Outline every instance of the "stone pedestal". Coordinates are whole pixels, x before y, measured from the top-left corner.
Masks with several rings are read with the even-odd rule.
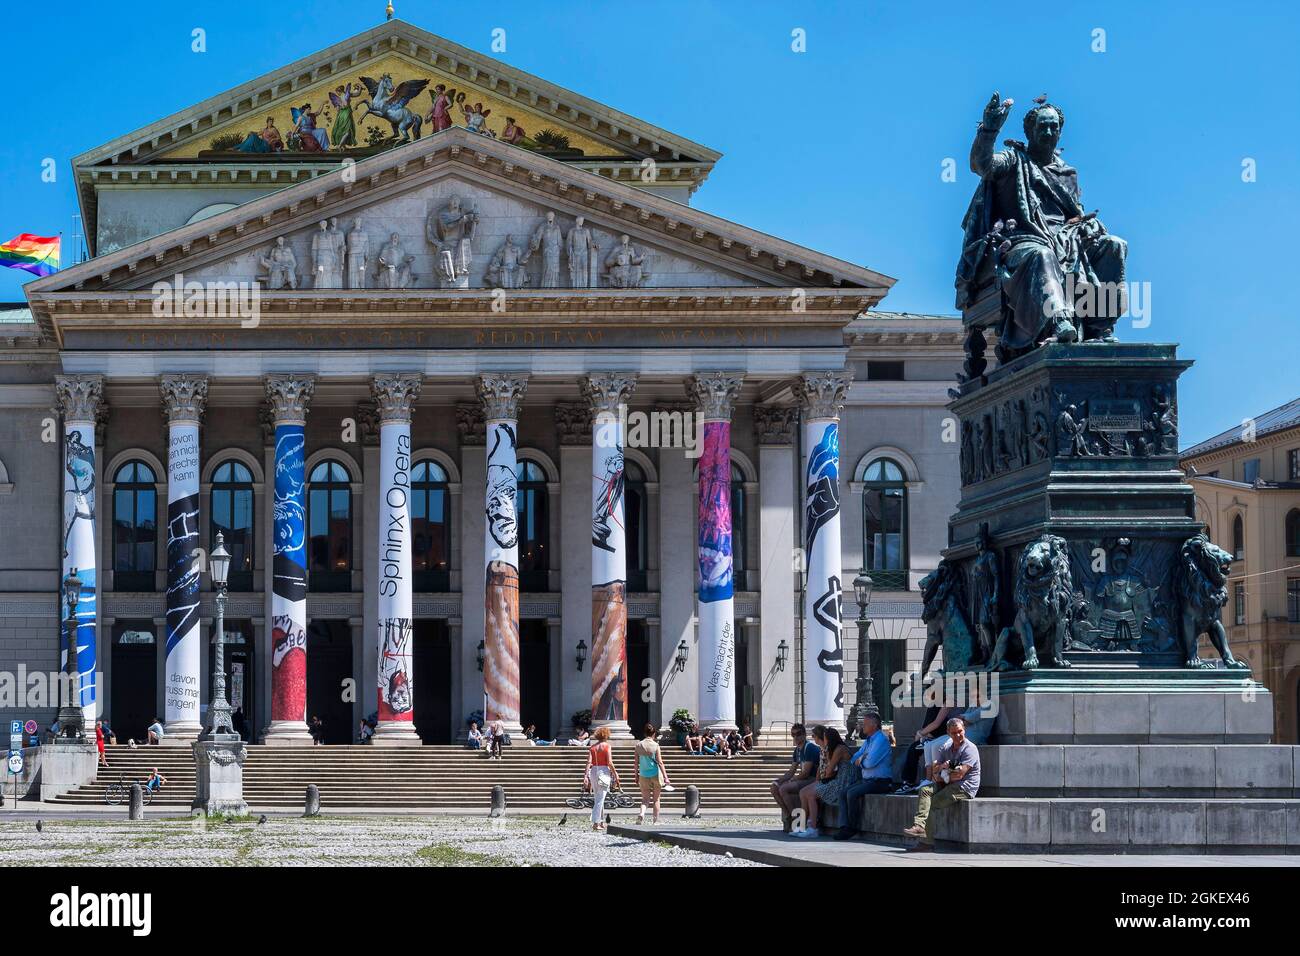
[[[54,741],[39,748],[39,772],[38,777],[40,800],[47,801],[83,785],[93,782],[96,777],[98,758],[96,745],[93,740],[78,741],[57,737]]]
[[[417,747],[422,746],[423,742],[410,722],[380,722],[377,726],[374,734],[371,739],[371,745],[378,747]]]
[[[243,797],[243,784],[242,773],[247,754],[244,742],[237,740],[208,740],[195,742],[192,746],[196,767],[196,787],[192,810],[200,810],[209,816],[217,814],[247,815],[249,811]]]

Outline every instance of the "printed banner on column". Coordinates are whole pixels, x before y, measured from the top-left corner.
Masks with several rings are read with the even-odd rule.
[[[378,558],[379,564],[378,604],[379,650],[378,681],[378,720],[383,721],[413,721],[413,691],[410,667],[413,603],[410,507],[410,422],[392,421],[382,423],[380,431],[380,490]]]
[[[602,416],[593,424],[592,627],[592,720],[627,722],[626,654],[627,609],[626,604],[626,537],[624,521],[624,460],[621,424],[617,419]]]
[[[94,426],[90,423],[68,422],[65,428],[64,507],[64,555],[62,569],[65,578],[75,569],[81,585],[77,614],[76,654],[79,677],[79,701],[86,721],[94,721],[98,715],[98,688],[96,682],[96,624],[97,574],[95,554],[96,487],[94,441]],[[69,642],[64,623],[60,653],[61,666],[65,666]],[[62,605],[61,620],[66,618],[66,606]]]
[[[284,422],[275,425],[275,456],[273,530],[272,659],[272,721],[305,722],[306,704],[306,590],[304,425]]]
[[[484,687],[487,700],[487,719],[517,724],[519,720],[519,598],[517,492],[517,424],[512,421],[492,421],[487,424],[487,470],[485,550],[486,564]]]
[[[699,466],[698,531],[699,589],[699,645],[700,649],[699,720],[702,725],[735,725],[734,625],[734,597],[731,494],[730,421],[705,421],[703,428],[703,450]]]
[[[200,678],[199,597],[200,560],[194,552],[199,548],[198,514],[199,476],[199,432],[197,424],[175,423],[169,426],[166,649],[164,696],[165,725],[199,725]]]
[[[841,537],[838,475],[839,465],[839,434],[837,421],[812,421],[804,426],[805,446],[808,450],[805,490],[805,550],[807,565],[805,608],[806,659],[805,663],[806,721],[838,724],[843,721],[843,683]]]

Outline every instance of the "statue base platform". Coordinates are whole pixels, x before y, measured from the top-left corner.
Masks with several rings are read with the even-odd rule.
[[[240,739],[228,740],[206,740],[192,744],[196,767],[196,787],[191,809],[209,815],[246,815],[250,812],[243,796],[242,770],[247,756],[246,746]]]

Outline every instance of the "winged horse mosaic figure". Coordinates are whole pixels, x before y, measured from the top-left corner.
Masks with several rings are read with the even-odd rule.
[[[369,92],[371,98],[368,104],[363,103],[368,112],[390,122],[394,136],[409,142],[419,139],[423,120],[419,114],[408,109],[405,105],[424,90],[428,83],[427,79],[411,80],[395,85],[390,74],[383,74],[378,81],[366,76],[359,77]]]

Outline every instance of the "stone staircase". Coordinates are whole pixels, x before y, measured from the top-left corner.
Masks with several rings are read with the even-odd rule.
[[[308,784],[318,786],[325,810],[356,808],[412,810],[488,809],[492,786],[504,786],[509,810],[565,811],[564,799],[579,794],[587,756],[585,748],[510,746],[501,761],[489,761],[482,753],[452,744],[407,748],[379,748],[372,746],[266,747],[252,744],[244,770],[244,796],[251,809],[301,809]],[[769,793],[770,782],[787,768],[789,756],[783,752],[749,754],[728,760],[710,756],[696,757],[665,745],[664,761],[676,792],[663,794],[664,813],[680,814],[687,785],[698,786],[704,811],[777,812]],[[127,783],[145,780],[156,766],[169,782],[152,806],[188,810],[195,791],[195,766],[189,748],[109,746],[105,749],[109,767],[100,769],[95,781],[54,799],[61,805],[104,805],[104,789],[122,778]],[[615,747],[615,760],[626,791],[636,795],[636,760],[630,745]]]

